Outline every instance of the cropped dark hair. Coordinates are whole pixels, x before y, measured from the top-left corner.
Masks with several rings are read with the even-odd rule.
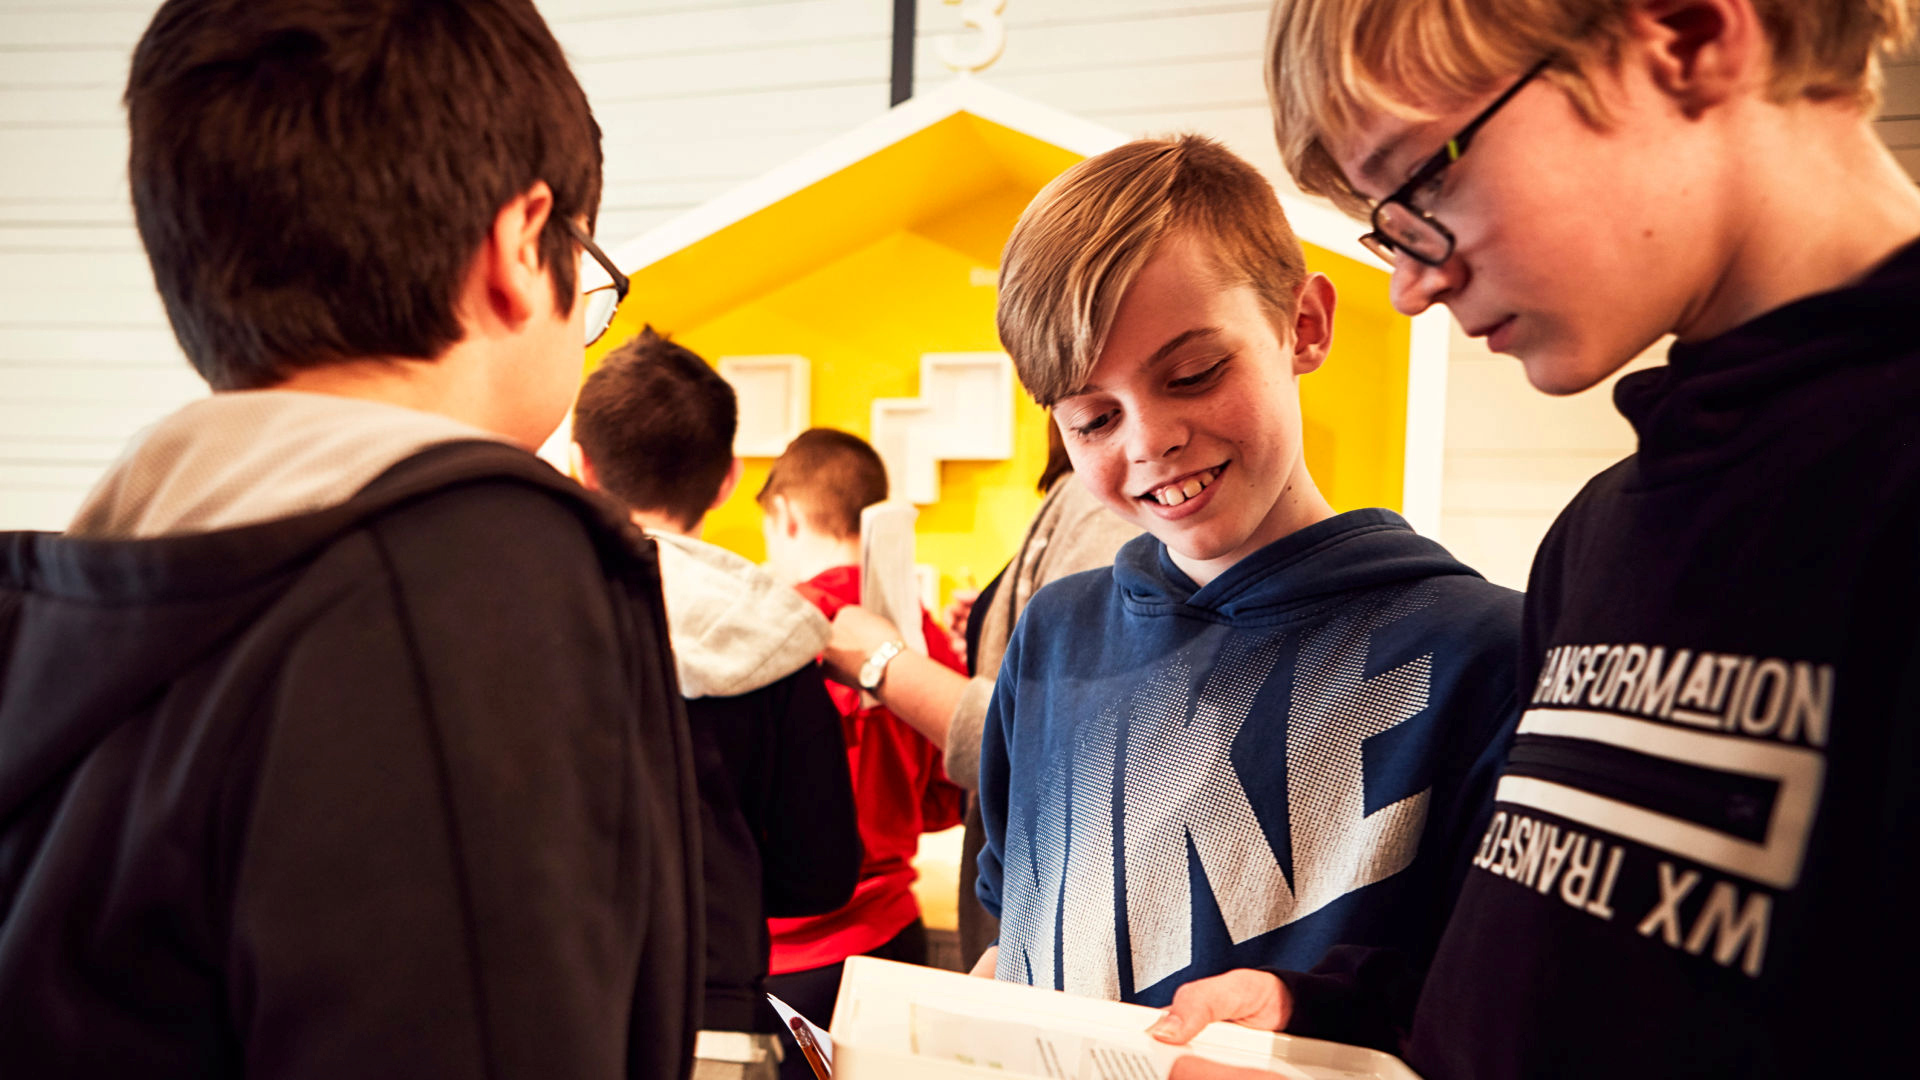
[[[736,395],[731,386],[697,354],[647,327],[638,336],[609,353],[585,382],[576,401],[573,434],[603,489],[632,509],[667,514],[683,528],[690,528],[706,514],[731,467],[737,422]]]
[[[839,540],[859,537],[861,510],[887,499],[888,483],[884,465],[874,448],[857,436],[836,429],[810,428],[796,437],[774,463],[756,501],[765,509],[777,494],[806,509],[814,530]]]
[[[365,357],[434,359],[463,336],[454,303],[470,266],[503,205],[544,179],[554,198],[539,250],[563,312],[576,297],[577,246],[565,222],[596,213],[601,191],[600,132],[559,46],[529,0],[166,0],[136,47],[125,97],[131,134],[129,171],[136,221],[174,331],[195,368],[217,390],[269,387],[299,370]]]

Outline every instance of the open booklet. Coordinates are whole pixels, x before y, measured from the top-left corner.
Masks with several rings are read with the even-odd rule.
[[[915,565],[916,556],[914,527],[919,512],[911,503],[888,501],[867,506],[861,513],[860,534],[861,606],[889,619],[898,629],[906,647],[925,654],[927,650],[922,624],[919,586]]]
[[[847,963],[833,1022],[834,1080],[896,1080],[900,1078],[1028,1077],[1055,1080],[1165,1080],[1176,1060],[1191,1053],[1228,1064],[1264,1069],[1288,1080],[1419,1080],[1399,1059],[1377,1051],[1220,1024],[1208,1026],[1186,1047],[1170,1047],[1145,1034],[1160,1010],[1115,1002],[1096,1000],[867,957],[852,957]]]

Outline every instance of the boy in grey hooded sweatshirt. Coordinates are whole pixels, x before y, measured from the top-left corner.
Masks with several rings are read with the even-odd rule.
[[[827,640],[828,622],[810,602],[749,560],[699,538],[706,514],[726,500],[741,476],[732,448],[738,408],[732,388],[696,354],[649,329],[610,354],[583,386],[576,408],[574,432],[583,482],[616,498],[658,543],[670,641],[692,731],[700,794],[708,937],[703,1026],[696,1049],[695,1080],[757,1080],[774,1076],[780,1056],[776,1022],[763,1000],[770,944],[765,919],[825,913],[847,903],[857,880],[862,855],[838,715],[814,660]]]

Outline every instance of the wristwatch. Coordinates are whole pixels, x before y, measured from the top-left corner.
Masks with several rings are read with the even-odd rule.
[[[899,641],[887,641],[878,646],[863,663],[857,674],[859,686],[864,690],[870,692],[875,691],[883,679],[886,668],[890,661],[904,650],[904,644]]]

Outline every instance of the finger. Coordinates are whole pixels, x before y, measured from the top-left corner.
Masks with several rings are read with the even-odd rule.
[[[1181,1003],[1178,998],[1146,1031],[1159,1041],[1173,1044],[1184,1044],[1215,1018],[1208,1003],[1202,1001]]]
[[[1269,972],[1241,969],[1189,983],[1176,990],[1167,1012],[1147,1030],[1160,1041],[1178,1044],[1187,1042],[1207,1024],[1216,1021],[1234,1021],[1270,1030],[1277,1029],[1284,1018],[1280,1004],[1283,993],[1279,979]]]
[[[997,944],[988,947],[970,971],[969,975],[991,979],[995,977],[999,948]]]
[[[1148,1029],[1148,1033],[1163,1042],[1183,1044],[1214,1020],[1229,1018],[1236,1003],[1233,989],[1224,976],[1215,976],[1186,984],[1177,990],[1166,1012]]]

